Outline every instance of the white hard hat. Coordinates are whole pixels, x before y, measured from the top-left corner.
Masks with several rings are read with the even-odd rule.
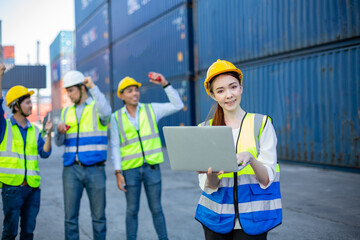
[[[66,88],[80,84],[83,84],[84,82],[84,76],[81,72],[77,71],[68,71],[63,78],[63,88]]]

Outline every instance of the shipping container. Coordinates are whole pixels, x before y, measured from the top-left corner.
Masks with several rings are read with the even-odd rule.
[[[94,82],[99,88],[103,93],[110,93],[111,89],[110,80],[110,68],[109,53],[109,49],[106,49],[106,50],[97,55],[92,58],[86,59],[86,61],[82,63],[83,64],[77,66],[77,70],[81,72],[86,76],[91,76]]]
[[[151,21],[168,12],[180,5],[187,2],[192,2],[189,0],[134,0],[130,1],[111,1],[111,15],[112,21],[111,25],[112,29],[112,41],[114,42],[119,39],[140,28],[144,25],[149,24]]]
[[[194,125],[194,102],[193,81],[186,80],[186,76],[182,76],[170,81],[171,85],[178,91],[181,98],[184,104],[184,108],[177,112],[160,120],[158,123],[159,130],[161,137],[162,142],[164,143],[164,140],[162,130],[162,126],[189,126]],[[164,90],[161,86],[149,83],[151,84],[146,84],[140,87],[140,102],[143,103],[162,103],[169,102],[168,98]],[[115,108],[113,110],[115,111],[123,107],[123,102],[115,94],[114,97]]]
[[[106,0],[75,0],[75,23],[76,27],[77,27],[86,19],[97,9],[104,3],[108,1]]]
[[[3,89],[9,89],[15,85],[22,85],[28,88],[46,88],[46,66],[42,65],[34,66],[27,65],[25,66],[19,65],[15,65],[15,66],[7,71],[6,72],[3,77],[2,86]]]
[[[117,90],[117,85],[120,80],[126,76],[130,76],[143,83],[148,81],[147,73],[151,71],[159,72],[169,79],[177,76],[188,75],[192,75],[192,48],[190,44],[191,40],[191,25],[189,25],[189,13],[185,4],[178,8],[127,37],[114,45],[113,50],[113,73],[114,81],[113,88]]]
[[[60,31],[60,32],[50,46],[50,62],[52,62],[60,57],[67,56],[73,56],[74,54],[74,33],[71,31]]]
[[[360,118],[359,114],[360,104],[360,45],[335,50],[316,53],[249,66],[241,67],[244,75],[244,87],[241,106],[247,111],[270,115],[273,119],[278,139],[278,159],[345,167],[360,168]],[[213,101],[206,100],[204,87],[201,87],[204,77],[197,82],[197,92],[201,107],[201,119],[197,120],[203,121]]]
[[[54,82],[60,81],[63,77],[68,71],[74,70],[75,66],[74,59],[73,55],[68,55],[64,56],[61,56],[51,62],[51,81]]]
[[[360,37],[360,1],[356,0],[339,1],[335,0],[327,0],[305,1],[301,0],[285,1],[276,0],[272,1],[264,0],[230,0],[226,1],[210,0],[198,0],[194,11],[196,24],[195,28],[196,36],[196,43],[198,50],[198,69],[203,70],[219,58],[225,58],[233,62],[239,62],[274,55],[352,38]]]
[[[86,58],[94,54],[98,51],[106,48],[109,44],[109,27],[108,8],[108,4],[105,4],[86,21],[81,27],[76,29],[76,59],[77,65]]]

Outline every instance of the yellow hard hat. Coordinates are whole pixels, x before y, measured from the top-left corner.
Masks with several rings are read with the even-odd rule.
[[[118,87],[117,94],[120,99],[120,93],[126,88],[130,86],[134,86],[141,87],[141,83],[139,83],[132,78],[128,76],[127,76],[121,80],[118,85]]]
[[[236,68],[231,62],[225,60],[221,60],[219,59],[211,65],[208,69],[205,81],[204,82],[204,86],[207,93],[210,97],[210,88],[209,83],[212,79],[214,77],[222,73],[229,72],[235,72],[239,74],[240,84],[242,84],[243,75],[240,69]]]
[[[7,107],[9,107],[12,102],[22,97],[23,96],[28,95],[32,96],[30,95],[34,94],[34,91],[28,91],[28,89],[26,87],[19,85],[12,87],[8,92],[6,96]]]

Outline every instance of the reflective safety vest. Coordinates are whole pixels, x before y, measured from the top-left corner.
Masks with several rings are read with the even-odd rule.
[[[162,163],[164,159],[162,151],[162,147],[154,112],[150,104],[142,104],[139,113],[139,128],[138,132],[129,120],[123,108],[114,113],[118,126],[120,137],[120,152],[122,160],[121,161],[122,169],[124,170],[136,168],[142,166],[145,158],[146,162],[151,165]]]
[[[282,209],[280,189],[280,170],[278,164],[277,167],[274,181],[267,189],[262,189],[250,164],[238,172],[221,174],[219,177],[220,181],[218,190],[212,194],[202,193],[197,208],[195,218],[213,231],[219,233],[224,234],[233,230],[235,223],[235,219],[238,218],[244,232],[250,235],[256,235],[261,234],[279,225],[282,221]],[[247,113],[244,118],[241,125],[236,149],[237,153],[248,151],[257,159],[260,149],[260,137],[268,117],[263,115]],[[212,120],[209,124],[201,124],[204,125],[212,125]]]
[[[64,166],[69,166],[74,163],[76,154],[78,154],[78,158],[80,162],[86,165],[92,165],[99,162],[107,160],[107,146],[108,142],[107,131],[107,126],[102,124],[95,108],[95,101],[92,101],[92,104],[86,105],[82,113],[79,124],[76,115],[75,106],[64,108],[62,112],[62,121],[70,127],[66,133],[65,138],[65,151],[63,155],[63,162]]]
[[[39,187],[41,178],[38,166],[38,159],[39,161],[37,145],[39,134],[39,129],[32,124],[29,128],[27,128],[26,144],[25,144],[19,128],[15,123],[13,126],[8,118],[4,137],[0,145],[0,185],[5,184],[13,186],[18,186],[22,184],[26,177],[27,184],[34,188]]]

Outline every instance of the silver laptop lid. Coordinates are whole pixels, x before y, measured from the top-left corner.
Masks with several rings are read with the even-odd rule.
[[[173,170],[192,171],[207,171],[210,166],[213,171],[237,172],[238,168],[236,158],[236,154],[231,127],[225,126],[197,127],[191,126],[193,127],[163,127],[163,129],[166,145],[171,167]]]

